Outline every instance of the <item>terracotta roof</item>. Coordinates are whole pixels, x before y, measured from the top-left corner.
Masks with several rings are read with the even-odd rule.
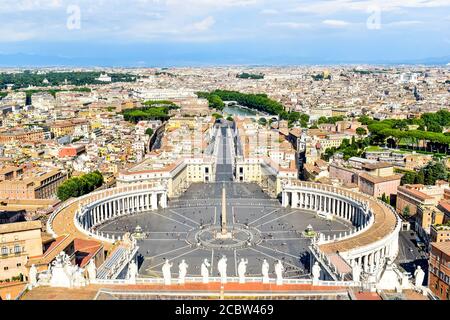
[[[386,168],[393,167],[393,165],[389,163],[385,162],[377,162],[375,163],[365,163],[361,166],[364,168],[371,170],[383,168]]]
[[[375,184],[380,183],[397,180],[400,180],[402,176],[403,175],[398,174],[382,177],[377,176],[373,176],[369,174],[365,173],[361,173],[360,172],[359,177],[364,179],[370,182]]]
[[[444,242],[435,242],[431,243],[431,246],[448,255],[450,255],[450,241],[446,241]]]
[[[404,186],[399,186],[397,190],[404,193],[415,197],[421,200],[422,201],[429,199],[433,199],[433,197],[426,194],[418,190],[413,188],[409,188]]]

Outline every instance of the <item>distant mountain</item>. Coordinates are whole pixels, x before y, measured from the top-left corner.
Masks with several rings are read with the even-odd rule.
[[[260,55],[251,57],[241,56],[237,53],[232,54],[222,57],[215,55],[209,56],[205,54],[173,54],[162,57],[144,53],[140,56],[129,57],[125,55],[114,57],[72,57],[41,55],[20,53],[14,54],[0,54],[0,67],[23,67],[27,68],[36,67],[171,67],[194,66],[259,65],[272,65],[276,66],[299,65],[321,65],[364,64],[395,65],[450,65],[450,56],[407,60],[395,59],[362,60],[354,59],[319,58],[290,55],[286,56],[276,55]],[[150,59],[151,63],[145,62]]]

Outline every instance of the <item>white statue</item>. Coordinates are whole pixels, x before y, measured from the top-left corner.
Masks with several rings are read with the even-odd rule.
[[[209,270],[210,264],[207,259],[204,259],[204,260],[201,266],[201,274],[203,278],[203,283],[205,284],[209,283]]]
[[[352,275],[353,281],[357,281],[358,282],[360,281],[361,269],[358,263],[354,263],[353,267],[352,268]]]
[[[51,275],[49,283],[51,287],[62,287],[71,288],[73,284],[74,271],[78,267],[74,267],[71,263],[70,258],[66,255],[64,251],[61,251],[56,257],[54,261],[52,261]]]
[[[245,274],[247,269],[248,259],[241,258],[241,260],[238,266],[239,283],[245,283]]]
[[[89,281],[94,281],[96,278],[96,267],[94,259],[90,259],[90,260],[87,266],[87,270]]]
[[[35,265],[36,264],[32,264],[29,271],[29,287],[30,289],[34,287],[36,287],[37,283],[37,269]]]
[[[78,288],[81,287],[86,286],[87,283],[86,280],[84,276],[84,269],[81,268],[77,266],[74,269],[72,278],[73,286]]]
[[[133,259],[129,264],[128,270],[128,274],[127,276],[128,280],[132,283],[135,283],[137,274],[138,274],[138,269],[137,265]]]
[[[179,284],[183,284],[185,283],[185,279],[187,272],[188,265],[183,258],[181,262],[179,265],[179,273],[178,282]]]
[[[425,274],[421,267],[419,266],[418,265],[414,273],[415,281],[415,286],[417,287],[421,287],[423,285]]]
[[[283,274],[284,268],[280,260],[279,259],[275,265],[275,273],[277,278],[276,280],[276,284],[278,285],[282,285],[283,283]]]
[[[173,265],[173,263],[169,263],[169,260],[166,260],[162,268],[162,271],[165,285],[171,285],[171,268]]]
[[[269,264],[266,259],[263,260],[262,269],[262,274],[263,278],[262,280],[264,284],[268,284],[269,282],[269,268],[270,268]]]
[[[227,259],[225,255],[223,255],[221,259],[218,262],[218,269],[221,279],[221,283],[223,283],[223,284],[227,282],[227,263]]]
[[[313,285],[317,285],[319,281],[321,272],[321,267],[320,267],[318,262],[316,261],[313,266],[312,269],[313,281]]]

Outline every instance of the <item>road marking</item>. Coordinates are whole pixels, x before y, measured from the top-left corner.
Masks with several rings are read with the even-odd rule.
[[[159,254],[154,256],[148,257],[144,257],[144,260],[154,259],[155,258],[165,254],[171,253],[175,251],[176,251],[190,247],[190,245],[188,245],[175,249],[165,252]]]
[[[264,246],[260,244],[257,245],[259,246],[266,249],[276,252],[280,254],[290,256],[296,259],[299,259],[299,256],[297,256],[284,252]]]
[[[253,221],[248,224],[250,225],[256,222],[257,221],[258,221],[271,214],[281,209],[280,208],[276,209],[268,213]]]
[[[168,210],[172,212],[177,215],[184,218],[196,224],[196,225],[200,225],[199,223],[187,217],[182,215],[171,209]]]
[[[260,227],[271,222],[275,221],[287,216],[292,214],[297,212],[295,211],[293,211],[289,213],[278,217],[269,221],[266,222],[258,225],[254,227],[257,228],[255,227]]]
[[[151,213],[162,217],[167,219],[178,223],[187,227],[191,228],[195,227],[179,221],[168,217],[157,213],[155,212],[153,212]]]

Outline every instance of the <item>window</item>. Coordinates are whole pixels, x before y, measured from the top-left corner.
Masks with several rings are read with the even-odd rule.
[[[16,263],[18,264],[15,266],[20,267],[22,266],[21,263]]]
[[[8,267],[4,267],[4,271],[7,271],[9,268]]]
[[[2,255],[8,255],[9,251],[8,253],[8,248],[6,247],[2,247],[1,252]]]
[[[19,254],[21,251],[21,249],[19,245],[15,245],[14,248],[14,252],[15,254]]]

